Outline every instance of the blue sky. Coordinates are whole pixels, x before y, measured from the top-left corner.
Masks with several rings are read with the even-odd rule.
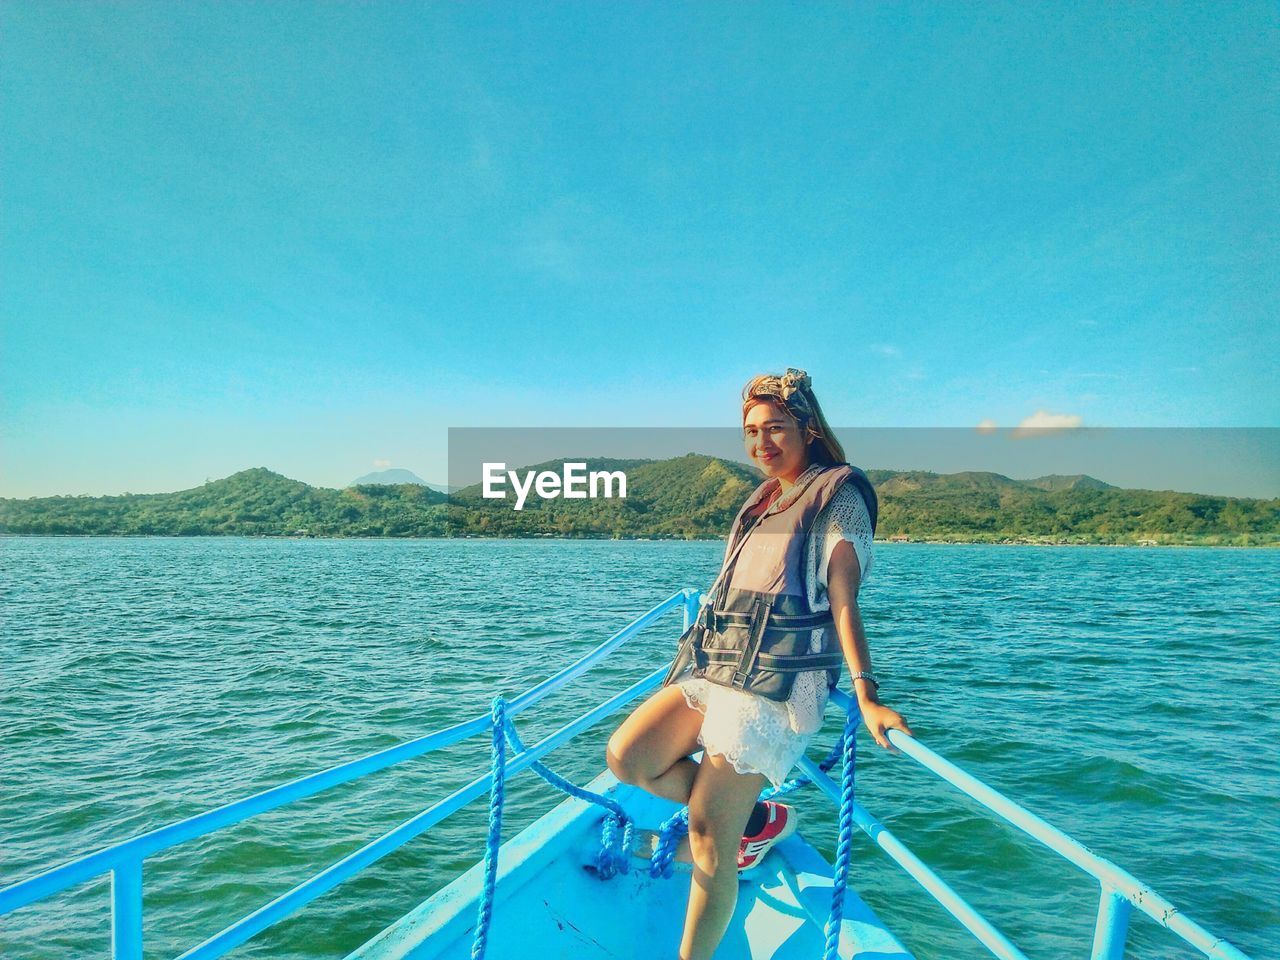
[[[807,367],[833,423],[855,426],[1014,426],[1042,411],[1093,426],[1280,426],[1275,357],[1280,354],[1279,18],[1275,4],[646,4],[194,4],[9,2],[0,7],[3,224],[0,228],[0,495],[171,491],[259,464],[316,484],[339,486],[385,462],[443,479],[448,426],[733,426],[742,382],[759,370]]]

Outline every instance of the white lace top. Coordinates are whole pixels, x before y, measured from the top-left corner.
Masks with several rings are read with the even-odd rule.
[[[698,741],[706,753],[724,755],[739,773],[763,773],[778,787],[821,726],[828,695],[826,670],[799,673],[787,702],[776,701],[693,677],[678,683],[689,705],[705,715]],[[850,483],[844,483],[816,519],[805,544],[810,608],[817,611],[830,609],[826,588],[829,559],[840,540],[852,542],[864,583],[873,563],[872,529],[869,514],[859,491]],[[810,650],[817,653],[821,646],[821,631],[814,632]]]

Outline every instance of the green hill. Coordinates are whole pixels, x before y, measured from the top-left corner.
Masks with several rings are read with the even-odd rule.
[[[627,498],[574,500],[529,498],[521,511],[514,511],[510,501],[481,500],[479,484],[456,491],[453,502],[467,509],[452,514],[453,535],[631,537],[693,539],[722,537],[748,493],[759,483],[759,474],[742,464],[691,454],[665,461],[589,459],[591,470],[623,470],[627,477]],[[582,462],[568,457],[521,468],[560,472],[564,462]]]
[[[919,471],[905,472],[868,471],[882,500],[877,535],[882,538],[979,542],[1122,543],[1164,543],[1222,545],[1255,545],[1280,543],[1280,500],[1263,500],[1160,491],[1120,489],[1088,476],[1054,476],[1019,482],[998,474],[973,472],[943,475]]]
[[[665,460],[588,460],[591,469],[625,470],[629,495],[624,499],[543,500],[532,495],[521,512],[512,509],[512,501],[482,500],[478,484],[448,495],[417,484],[369,484],[338,490],[313,487],[259,467],[191,489],[167,494],[0,499],[0,532],[12,535],[182,535],[459,537],[720,538],[760,475],[744,464],[696,454]],[[867,471],[880,496],[879,538],[965,542],[1144,543],[1227,545],[1280,545],[1280,501],[1117,488],[1088,476],[1050,476],[1021,481],[991,472]],[[563,459],[533,467],[559,472]]]
[[[191,489],[164,494],[110,496],[106,497],[66,496],[20,500],[0,498],[0,532],[23,534],[137,535],[286,535],[297,534],[351,536],[437,536],[445,534],[445,495],[418,485],[361,485],[339,490],[313,487],[263,468],[253,468]]]

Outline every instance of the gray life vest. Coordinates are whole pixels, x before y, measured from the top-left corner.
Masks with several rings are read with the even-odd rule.
[[[693,676],[779,701],[787,701],[796,677],[804,671],[827,670],[829,689],[837,685],[844,659],[830,610],[813,611],[808,604],[805,545],[815,520],[843,484],[853,482],[863,496],[874,531],[878,511],[875,491],[862,470],[844,464],[832,467],[813,466],[798,478],[796,484],[760,513],[759,508],[778,487],[777,479],[766,480],[748,499],[734,520],[723,566],[695,622],[683,636],[664,686]],[[821,630],[821,644],[816,653],[809,648],[815,630]]]

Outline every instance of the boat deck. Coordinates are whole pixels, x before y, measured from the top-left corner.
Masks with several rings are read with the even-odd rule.
[[[603,808],[571,797],[502,845],[487,955],[494,958],[525,956],[587,960],[610,958],[676,958],[692,874],[689,864],[677,862],[670,879],[650,878],[646,861],[637,857],[633,871],[604,881],[595,870]],[[716,956],[757,960],[810,960],[823,954],[825,924],[832,899],[832,867],[797,833],[774,848],[759,866],[741,874],[738,906]],[[483,863],[478,863],[346,959],[351,960],[469,959],[483,879]],[[839,956],[861,960],[910,960],[911,956],[852,889],[846,892]],[[638,833],[654,830],[677,809],[676,805],[622,783],[606,770],[587,789],[615,798],[635,821]]]

